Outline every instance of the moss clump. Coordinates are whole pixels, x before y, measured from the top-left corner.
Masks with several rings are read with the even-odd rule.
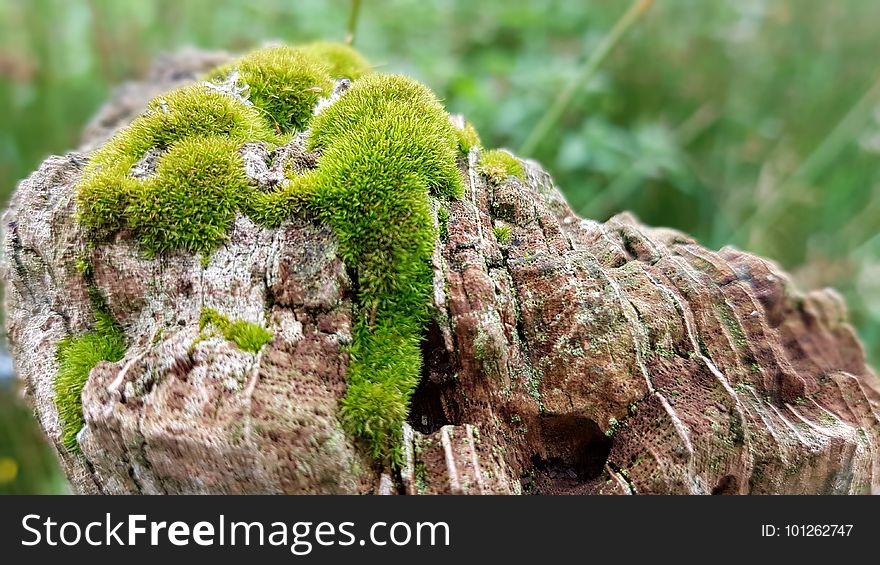
[[[300,49],[307,54],[320,60],[327,66],[329,74],[334,78],[340,78],[357,79],[371,71],[369,63],[358,51],[342,43],[320,41],[304,45]]]
[[[256,353],[273,338],[273,333],[257,324],[240,320],[233,321],[213,309],[206,308],[201,311],[200,322],[200,331],[204,332],[208,326],[212,326],[228,341],[234,342],[241,350]]]
[[[604,434],[608,437],[613,437],[617,431],[620,424],[616,418],[612,417],[608,419],[608,428]]]
[[[499,184],[511,176],[524,180],[525,174],[522,163],[507,151],[497,149],[485,152],[481,157],[478,170],[488,178],[492,183]]]
[[[474,127],[470,122],[465,121],[463,128],[456,130],[458,141],[458,147],[462,154],[468,154],[471,148],[481,146],[481,142],[478,133]]]
[[[497,241],[500,245],[505,246],[510,243],[511,235],[511,228],[508,226],[495,226],[493,230],[494,235]]]
[[[242,203],[242,210],[255,222],[267,228],[275,228],[294,214],[301,211],[307,210],[314,194],[317,175],[317,171],[310,171],[305,173],[288,176],[288,183],[271,192],[255,191],[250,191]]]
[[[61,441],[65,448],[73,452],[79,451],[77,435],[84,425],[81,394],[91,370],[101,361],[120,361],[126,353],[125,337],[122,331],[109,315],[99,311],[96,317],[96,325],[94,330],[75,338],[67,338],[59,342],[56,354],[59,368],[54,382],[55,396],[54,400],[62,425]]]
[[[92,277],[92,271],[91,264],[85,257],[79,257],[75,263],[75,267],[78,273],[85,278]]]
[[[439,234],[441,241],[447,241],[449,236],[449,230],[448,232],[449,222],[449,212],[446,208],[441,206],[437,212]]]
[[[345,44],[330,42],[316,42],[300,46],[277,45],[256,50],[236,61],[219,67],[208,73],[207,79],[211,81],[224,81],[236,70],[239,86],[246,87],[247,96],[254,106],[263,112],[270,125],[278,132],[287,133],[304,129],[311,118],[313,109],[319,98],[329,96],[333,87],[333,79],[344,78],[357,79],[370,71],[369,62],[358,52]]]
[[[143,248],[150,254],[179,249],[206,253],[224,241],[229,227],[233,221],[241,199],[249,187],[243,162],[237,151],[240,143],[227,137],[207,136],[186,139],[174,145],[159,162],[156,177],[143,183],[135,193],[127,210],[129,225],[139,237]]]
[[[428,195],[458,197],[464,190],[456,164],[457,137],[445,111],[429,89],[410,79],[391,75],[370,75],[356,82],[340,100],[313,119],[310,147],[324,151],[319,159],[312,205],[319,216],[332,226],[340,241],[340,255],[347,264],[357,268],[358,280],[357,300],[358,312],[350,358],[347,392],[341,407],[342,423],[350,433],[366,440],[374,456],[396,462],[401,429],[408,413],[410,397],[419,380],[421,363],[420,344],[422,328],[427,320],[433,278],[431,259],[436,234]]]
[[[238,69],[238,79],[246,88],[251,104],[202,84],[181,88],[153,100],[145,113],[93,155],[78,186],[77,200],[80,223],[100,236],[131,228],[149,254],[177,249],[207,253],[222,242],[238,208],[254,214],[256,220],[276,224],[291,214],[299,200],[293,192],[300,184],[269,195],[249,189],[238,150],[245,141],[266,141],[273,145],[286,140],[281,135],[305,128],[319,97],[329,95],[333,85],[332,77],[359,76],[369,69],[366,60],[349,47],[330,43],[316,43],[299,48],[280,46],[257,50],[232,64],[216,69],[210,76],[225,79],[232,68]],[[154,175],[142,179],[131,175],[133,167],[140,161],[149,155],[159,161]]]
[[[328,96],[334,86],[328,65],[314,51],[310,52],[284,45],[255,50],[231,65],[238,70],[240,82],[248,86],[248,97],[252,104],[261,110],[274,128],[281,133],[302,130],[311,118],[312,110],[319,98]],[[215,71],[214,76],[219,77],[229,71],[228,66]]]
[[[253,139],[273,139],[256,109],[245,105],[231,97],[199,85],[194,85],[180,89],[154,99],[149,105],[147,112],[95,153],[86,167],[77,192],[79,220],[85,227],[105,234],[128,227],[127,222],[132,206],[138,206],[138,197],[143,195],[144,185],[155,182],[154,178],[139,179],[129,175],[133,166],[150,151],[165,152],[182,140],[202,136],[223,136],[240,142]]]

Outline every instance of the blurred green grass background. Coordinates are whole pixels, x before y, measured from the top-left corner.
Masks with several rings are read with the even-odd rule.
[[[792,272],[802,288],[833,286],[846,296],[853,320],[875,366],[880,359],[880,3],[875,0],[658,0],[573,102],[560,123],[530,155],[548,167],[576,210],[599,221],[627,208],[649,223],[686,230],[712,249],[731,244],[770,257]],[[343,39],[349,0],[164,0],[137,2],[102,0],[0,0],[0,198],[6,199],[18,180],[33,170],[46,155],[74,148],[81,128],[119,82],[143,74],[156,54],[189,45],[240,51],[269,40]],[[477,127],[486,145],[519,148],[554,98],[628,6],[629,1],[499,0],[364,0],[355,44],[382,70],[407,73],[432,86],[451,111],[465,114]],[[26,409],[16,402],[12,382],[0,383],[0,492],[60,492],[64,487]]]

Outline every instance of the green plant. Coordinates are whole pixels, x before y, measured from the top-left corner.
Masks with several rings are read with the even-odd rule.
[[[200,317],[200,331],[204,332],[209,326],[213,326],[227,341],[234,342],[241,350],[256,353],[273,338],[273,332],[257,324],[241,320],[232,321],[212,308],[203,308]]]
[[[271,125],[279,134],[302,130],[306,125],[319,98],[331,94],[333,83],[329,66],[320,56],[322,48],[314,47],[311,52],[284,45],[279,45],[253,51],[235,62],[215,70],[208,76],[213,79],[225,79],[232,69],[238,70],[238,81],[247,87],[248,97],[255,107],[260,109]]]
[[[304,45],[299,48],[308,55],[320,60],[327,66],[330,76],[337,78],[346,78],[354,80],[370,72],[370,64],[358,51],[347,45],[335,42],[319,41]]]
[[[441,206],[437,212],[438,226],[439,234],[441,241],[447,241],[449,234],[448,230],[449,224],[449,211],[445,207]]]
[[[227,95],[211,90],[200,84],[179,89],[156,98],[149,105],[146,113],[93,154],[77,187],[77,204],[79,220],[85,227],[102,234],[128,227],[128,216],[137,216],[145,194],[155,195],[155,184],[169,185],[160,175],[143,179],[135,178],[129,174],[132,167],[150,151],[168,152],[179,142],[189,138],[226,136],[231,142],[257,139],[270,140],[275,139],[256,110]],[[156,218],[174,223],[180,217],[168,218]],[[171,151],[172,155],[182,158],[179,151]],[[166,166],[165,170],[175,171],[175,167]],[[160,168],[165,159],[163,154],[159,163]],[[178,170],[178,176],[187,172]]]
[[[93,155],[78,186],[77,201],[80,222],[99,236],[127,228],[132,230],[149,255],[178,249],[207,254],[223,241],[237,210],[242,209],[260,223],[277,225],[299,208],[300,199],[296,191],[304,183],[298,178],[278,192],[266,193],[249,189],[238,149],[245,141],[265,141],[274,145],[287,140],[280,134],[304,128],[320,95],[328,95],[332,86],[331,76],[359,76],[369,69],[364,58],[347,46],[318,41],[300,48],[278,46],[257,50],[238,61],[212,71],[208,76],[223,80],[234,69],[252,105],[202,84],[185,87],[153,99],[146,112]],[[149,155],[158,161],[154,174],[141,178],[130,175],[133,166]]]
[[[613,437],[617,430],[620,424],[616,418],[612,417],[608,419],[608,428],[604,434],[608,437]]]
[[[458,147],[462,154],[468,154],[471,148],[481,146],[481,141],[478,133],[473,125],[469,121],[465,121],[464,127],[456,130],[458,141]]]
[[[496,239],[500,245],[505,246],[510,243],[511,235],[511,228],[508,226],[497,226],[493,228],[493,232]]]
[[[345,39],[346,46],[354,43],[355,35],[360,12],[361,4],[361,0],[352,0],[351,7],[347,24],[347,29]]]
[[[464,190],[456,164],[457,137],[442,106],[427,88],[410,79],[392,75],[369,75],[355,82],[343,98],[313,119],[310,148],[322,151],[316,173],[314,195],[310,206],[333,228],[340,240],[340,253],[346,264],[358,269],[357,318],[348,371],[348,388],[341,407],[342,422],[349,432],[366,440],[373,456],[396,463],[401,427],[407,416],[410,397],[419,380],[421,361],[419,345],[426,320],[433,278],[430,261],[435,239],[429,196],[458,197]]]
[[[604,38],[597,48],[592,51],[589,57],[576,75],[558,95],[526,139],[520,151],[524,155],[531,154],[552,128],[557,124],[572,101],[576,93],[581,89],[593,78],[601,64],[609,55],[627,32],[650,8],[655,0],[634,0],[630,7],[621,17]]]
[[[126,350],[125,337],[121,329],[109,315],[99,310],[96,314],[96,322],[94,330],[77,337],[66,338],[59,342],[56,355],[58,370],[54,381],[55,403],[62,425],[61,441],[65,448],[74,452],[78,451],[77,435],[83,426],[84,420],[82,409],[81,393],[92,369],[101,361],[120,361],[125,354]]]
[[[80,257],[75,261],[75,267],[77,271],[81,276],[86,277],[91,277],[91,264],[86,258]]]
[[[524,179],[525,172],[522,164],[519,160],[507,151],[499,149],[495,149],[482,153],[477,169],[488,178],[491,183],[500,184],[509,177],[515,177],[520,179]]]
[[[307,211],[308,206],[314,193],[317,175],[316,171],[310,171],[305,173],[288,177],[288,183],[271,192],[249,191],[241,203],[242,209],[253,221],[267,228],[275,228],[294,214]]]
[[[197,136],[182,140],[169,149],[159,162],[154,180],[142,184],[132,197],[127,212],[129,225],[139,236],[143,249],[150,254],[180,249],[207,254],[225,240],[227,232],[233,221],[241,199],[248,189],[248,180],[245,174],[243,161],[237,152],[240,142],[227,137],[215,136]]]

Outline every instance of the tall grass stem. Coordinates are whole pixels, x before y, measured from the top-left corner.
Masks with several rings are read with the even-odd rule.
[[[635,0],[628,10],[624,13],[602,40],[569,84],[561,91],[556,99],[542,117],[526,139],[518,152],[523,156],[531,156],[550,131],[558,122],[570,105],[576,93],[586,85],[593,77],[601,65],[630,28],[653,6],[654,0]]]

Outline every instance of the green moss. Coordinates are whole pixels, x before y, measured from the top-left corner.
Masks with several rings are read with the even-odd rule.
[[[730,307],[725,304],[716,304],[715,309],[720,319],[731,336],[734,340],[736,346],[741,349],[746,348],[748,342],[745,334],[741,326],[734,313]]]
[[[237,152],[240,143],[229,138],[217,136],[187,138],[177,143],[164,155],[158,165],[156,178],[143,182],[132,198],[127,211],[129,225],[139,237],[144,249],[151,254],[178,249],[207,253],[225,240],[228,229],[232,223],[241,198],[248,188],[248,180],[245,174],[243,161]]]
[[[256,50],[232,64],[238,70],[240,82],[248,86],[248,98],[253,105],[261,110],[274,128],[280,132],[298,131],[304,129],[312,115],[312,111],[319,98],[328,96],[332,91],[333,83],[328,66],[321,58],[310,52],[284,45],[279,45]],[[222,75],[227,67],[215,71],[214,76]]]
[[[65,448],[73,452],[80,451],[76,437],[84,423],[82,408],[81,394],[91,370],[101,361],[119,361],[124,356],[126,349],[124,334],[115,322],[106,314],[100,311],[96,316],[96,325],[94,330],[75,338],[66,338],[58,344],[56,356],[59,368],[54,382],[55,396],[54,400],[62,425],[61,441]]]
[[[319,162],[319,169],[326,169],[329,177],[341,180],[344,167],[356,168],[352,173],[364,178],[364,170],[369,169],[371,177],[379,178],[371,184],[382,184],[393,178],[395,183],[411,184],[418,182],[424,185],[417,192],[429,191],[440,196],[461,197],[463,186],[456,162],[456,134],[445,110],[430,90],[410,78],[394,75],[369,75],[354,83],[343,98],[313,119],[310,147],[314,150],[326,150]],[[401,196],[409,192],[402,188],[390,191]]]
[[[474,147],[481,147],[481,142],[478,133],[474,127],[470,122],[466,121],[465,120],[464,127],[460,129],[456,128],[456,133],[458,141],[458,147],[461,153],[465,154],[469,153],[470,149]]]
[[[340,254],[347,264],[358,269],[357,324],[351,349],[347,392],[341,407],[342,422],[349,432],[366,440],[374,456],[396,462],[401,429],[408,413],[410,397],[420,377],[421,357],[419,345],[427,317],[433,279],[431,260],[435,236],[428,195],[459,196],[464,190],[456,164],[457,138],[444,109],[429,90],[411,79],[390,75],[370,75],[355,82],[343,98],[313,119],[311,148],[323,150],[318,166],[312,205],[319,216],[332,226],[340,241]]]
[[[525,387],[529,395],[535,402],[542,412],[544,410],[543,401],[541,394],[541,383],[543,375],[534,372],[531,370],[524,373]]]
[[[78,187],[77,203],[80,222],[100,237],[124,229],[131,229],[149,255],[179,249],[207,254],[224,240],[237,210],[241,210],[263,225],[276,226],[300,209],[308,198],[310,175],[304,175],[276,192],[262,192],[249,188],[238,150],[245,141],[285,142],[287,133],[305,128],[319,97],[329,95],[333,76],[357,77],[368,71],[368,62],[348,46],[330,43],[315,43],[299,48],[279,46],[257,50],[235,62],[212,71],[212,78],[225,78],[234,67],[252,105],[201,84],[182,88],[152,100],[146,113],[94,154]],[[150,152],[159,161],[154,175],[147,178],[134,178],[129,171]]]
[[[327,66],[330,76],[334,78],[342,78],[357,79],[371,71],[369,63],[358,51],[343,43],[320,41],[304,45],[301,48],[305,53],[319,59]]]
[[[508,226],[497,226],[493,228],[493,233],[497,241],[500,245],[505,246],[510,243],[511,235],[511,228]]]
[[[658,343],[655,348],[655,352],[661,357],[665,359],[669,359],[673,357],[675,353],[672,349],[668,348],[664,345]]]
[[[75,267],[77,271],[81,276],[86,277],[90,277],[92,273],[91,263],[84,257],[79,257],[75,263]]]
[[[427,469],[425,463],[419,459],[415,464],[414,473],[414,480],[416,489],[418,494],[424,494],[427,490],[429,485]]]
[[[478,168],[478,170],[488,178],[492,183],[499,184],[511,176],[524,180],[525,174],[522,163],[515,157],[505,150],[496,149],[488,151],[482,154]]]
[[[619,422],[616,418],[612,417],[608,421],[608,428],[604,434],[608,437],[613,437],[617,430],[619,426]]]
[[[711,358],[707,345],[703,336],[698,334],[697,338],[700,351],[701,355],[707,358]]]
[[[203,333],[209,326],[213,326],[227,341],[234,342],[241,350],[256,353],[273,338],[273,333],[257,324],[240,320],[233,321],[213,309],[206,308],[201,311],[200,322],[200,329]]]
[[[330,42],[316,42],[300,46],[277,45],[256,50],[237,60],[214,69],[205,76],[208,81],[224,82],[234,70],[238,72],[237,80],[251,103],[262,112],[271,127],[279,134],[303,130],[311,118],[313,109],[319,98],[328,96],[332,91],[334,79],[342,78],[357,79],[370,71],[370,64],[360,53],[345,44]]]
[[[271,192],[255,191],[250,191],[241,203],[242,209],[253,221],[267,228],[276,228],[293,214],[307,210],[308,206],[314,195],[317,175],[316,171],[310,171],[302,174],[288,176],[288,183]]]
[[[444,241],[448,240],[449,233],[448,231],[449,215],[449,211],[445,208],[441,206],[437,212],[438,226],[440,239]]]
[[[155,99],[149,104],[147,112],[96,152],[90,160],[78,185],[77,198],[79,221],[87,228],[103,233],[107,233],[126,228],[130,205],[137,206],[138,197],[143,195],[145,186],[158,181],[153,177],[143,180],[128,175],[131,169],[149,150],[168,151],[177,143],[190,138],[202,136],[223,136],[236,141],[273,139],[273,135],[266,127],[257,110],[221,93],[209,89],[201,84],[179,89]]]

